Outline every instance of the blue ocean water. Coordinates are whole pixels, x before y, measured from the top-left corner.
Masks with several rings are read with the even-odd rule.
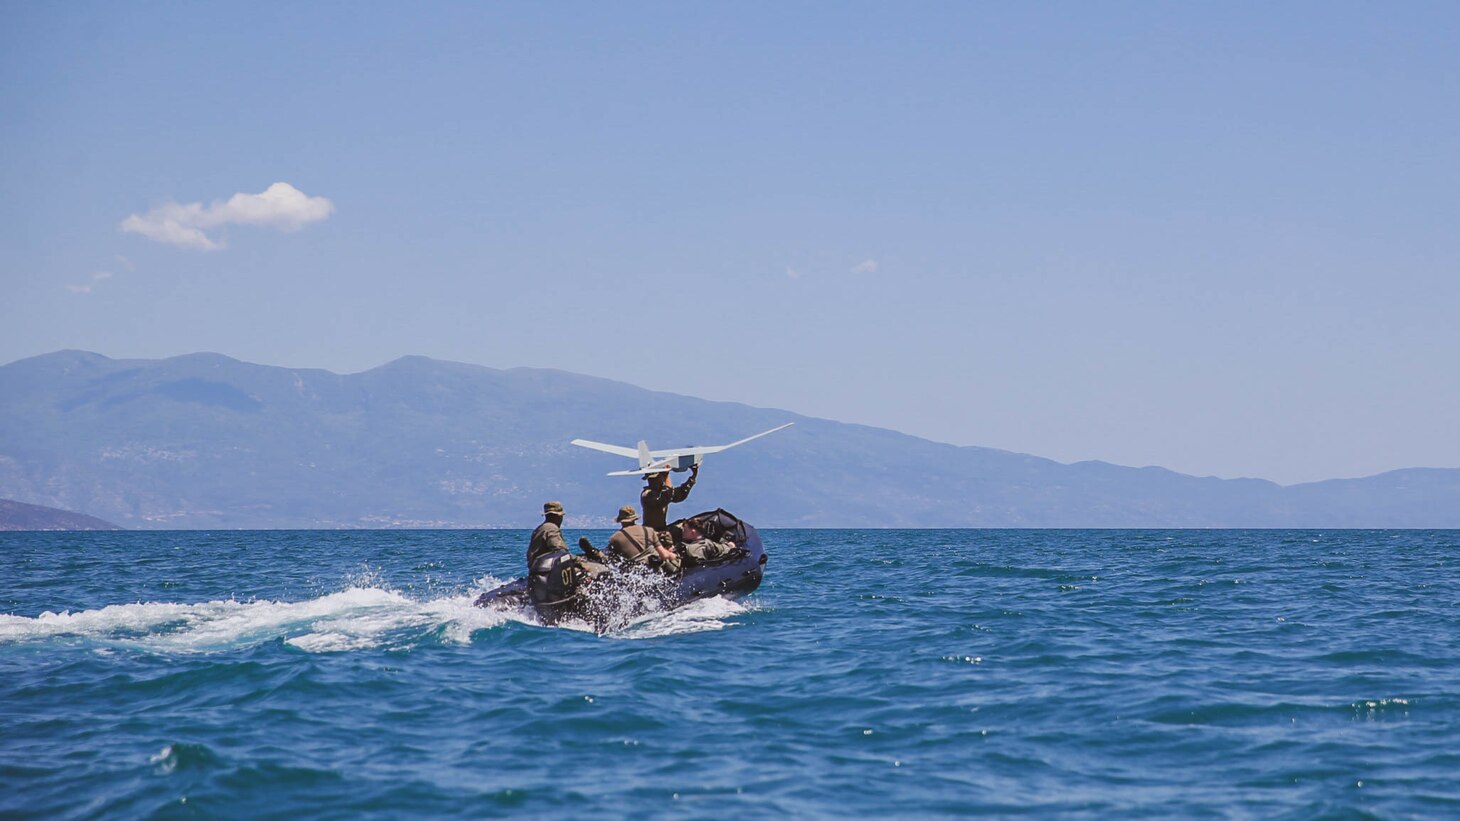
[[[693,816],[1016,814],[1457,817],[1460,806],[1460,531],[1002,531],[766,530],[762,534],[771,558],[762,588],[742,603],[712,599],[603,637],[471,607],[474,594],[518,573],[527,533],[442,531],[0,534],[0,698],[0,817],[108,817]]]

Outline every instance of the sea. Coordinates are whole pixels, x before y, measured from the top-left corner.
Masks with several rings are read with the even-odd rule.
[[[0,533],[0,816],[8,818],[614,818],[945,817],[966,815],[1083,817],[1460,818],[1460,531],[1208,530],[769,530],[761,531],[770,559],[761,588],[740,602],[711,598],[601,636],[583,628],[541,626],[531,614],[474,608],[476,595],[521,573],[527,531],[296,531]],[[567,530],[602,543],[608,532]]]

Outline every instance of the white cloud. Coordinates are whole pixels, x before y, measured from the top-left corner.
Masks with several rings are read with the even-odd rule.
[[[89,294],[93,292],[94,284],[101,281],[113,277],[113,272],[102,270],[90,274],[90,283],[74,284],[68,284],[64,287],[72,293],[79,294]]]
[[[877,271],[879,267],[879,263],[873,259],[867,259],[858,264],[851,269],[852,273],[862,274],[867,273],[873,273]]]
[[[209,239],[203,231],[191,224],[200,219],[202,205],[197,203],[185,206],[174,203],[169,203],[153,209],[145,215],[132,214],[120,224],[121,231],[137,233],[159,242],[204,250],[217,250],[224,246]]]
[[[287,232],[296,231],[310,223],[326,219],[334,210],[333,202],[323,196],[310,197],[287,183],[278,181],[259,194],[238,193],[226,200],[216,200],[206,207],[200,202],[182,204],[169,202],[142,214],[129,215],[120,225],[121,231],[136,233],[159,242],[201,250],[220,250],[225,243],[208,235],[205,231],[231,224],[265,226]]]
[[[788,266],[785,270],[787,277],[793,279],[797,279],[801,276],[800,272]]]

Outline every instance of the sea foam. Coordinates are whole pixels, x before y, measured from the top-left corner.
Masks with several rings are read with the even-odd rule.
[[[391,589],[374,586],[359,586],[298,602],[217,600],[198,603],[150,602],[112,605],[93,610],[46,612],[34,617],[0,615],[0,644],[68,639],[95,642],[99,649],[126,647],[168,653],[218,652],[278,640],[305,652],[335,652],[384,647],[406,647],[432,642],[467,644],[475,631],[492,629],[511,622],[539,625],[530,610],[474,607],[479,592],[501,583],[488,577],[479,581],[470,593],[417,601]],[[651,614],[634,622],[619,634],[622,638],[646,638],[724,628],[723,618],[745,611],[739,606],[719,598],[695,603],[672,613]],[[588,626],[567,624],[564,628],[586,630]]]
[[[0,615],[0,643],[69,638],[94,641],[104,646],[126,646],[165,652],[215,652],[281,639],[290,645],[312,653],[414,643],[428,633],[452,643],[469,643],[472,631],[493,628],[513,619],[513,614],[472,607],[474,593],[417,602],[393,590],[376,587],[355,587],[299,602],[217,600],[191,604],[158,602],[123,604],[76,612],[45,612],[35,617]]]

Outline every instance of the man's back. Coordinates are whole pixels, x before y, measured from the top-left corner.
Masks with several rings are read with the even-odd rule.
[[[562,536],[560,526],[550,521],[545,521],[534,530],[531,537],[526,557],[527,563],[530,568],[536,558],[542,554],[559,550],[568,550],[567,546]]]
[[[625,527],[613,534],[608,543],[610,549],[625,560],[637,563],[645,561],[655,553],[653,546],[657,541],[658,535],[652,528],[640,525]]]

